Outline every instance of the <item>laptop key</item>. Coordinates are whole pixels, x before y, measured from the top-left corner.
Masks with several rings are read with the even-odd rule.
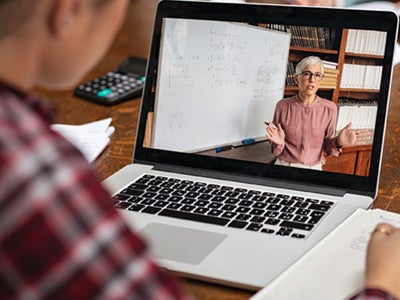
[[[134,204],[128,208],[128,210],[133,211],[139,211],[145,207],[144,205],[138,204]]]
[[[263,228],[261,231],[261,232],[271,234],[275,232],[275,230],[267,228]]]
[[[179,209],[182,205],[183,204],[175,203],[170,203],[167,207],[167,208],[174,209]]]
[[[132,197],[129,195],[122,194],[118,194],[114,196],[113,199],[115,200],[126,201],[130,198]]]
[[[247,220],[251,218],[251,215],[243,214],[239,214],[236,218],[237,220],[241,220],[243,221]]]
[[[245,228],[247,226],[248,222],[235,220],[233,221],[227,225],[229,226],[227,227],[240,228]]]
[[[271,218],[267,219],[265,222],[265,224],[272,225],[276,225],[280,223],[280,220]]]
[[[209,211],[208,215],[213,216],[220,216],[223,212],[223,210],[217,209],[213,209]]]
[[[222,217],[224,217],[230,219],[234,218],[237,214],[238,213],[228,211],[226,213],[225,211],[222,215]]]
[[[229,219],[215,217],[208,215],[204,215],[187,212],[171,210],[172,209],[165,209],[161,211],[158,215],[178,218],[195,221],[212,224],[225,226],[229,221]]]
[[[194,212],[200,214],[204,214],[210,209],[203,207],[199,207],[195,209]]]
[[[297,216],[295,216],[293,220],[294,221],[302,223],[305,223],[309,218],[310,217],[299,215]]]
[[[314,226],[310,224],[307,224],[290,221],[282,221],[279,225],[279,226],[284,227],[298,229],[309,231],[313,229]]]
[[[155,214],[159,212],[162,209],[158,207],[149,206],[145,208],[141,211],[143,212],[151,214]]]
[[[146,192],[142,190],[129,189],[125,189],[127,190],[122,191],[126,194],[133,196],[139,196],[144,194]]]
[[[266,220],[265,219],[264,217],[263,217],[256,216],[252,217],[250,221],[254,223],[262,223]]]
[[[137,196],[133,196],[131,197],[127,200],[125,200],[125,201],[133,203],[138,203],[142,201],[144,199],[141,197]]]
[[[157,194],[158,193],[151,192],[147,192],[142,195],[142,196],[146,198],[154,198]]]
[[[183,206],[182,206],[181,210],[187,212],[193,211],[196,207],[193,205],[185,205]]]
[[[291,237],[300,239],[304,239],[305,237],[305,235],[303,234],[293,233],[291,236]]]
[[[254,231],[258,231],[262,228],[262,224],[255,223],[251,223],[246,229],[247,230]]]
[[[116,204],[115,207],[121,209],[125,209],[129,208],[130,205],[131,207],[132,203],[126,202],[120,202]]]
[[[325,212],[329,210],[330,208],[330,206],[326,205],[316,204],[312,204],[307,208],[314,210],[323,211]]]
[[[166,187],[165,187],[159,191],[160,193],[165,194],[171,194],[174,190],[170,188]]]
[[[321,219],[323,217],[311,217],[311,219],[306,223],[314,225],[318,223]]]
[[[145,190],[147,187],[147,185],[138,183],[133,183],[127,187],[129,188],[127,189],[138,190]]]

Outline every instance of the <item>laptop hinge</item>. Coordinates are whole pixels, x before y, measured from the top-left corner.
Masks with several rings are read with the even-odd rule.
[[[276,180],[268,178],[262,178],[254,176],[246,175],[239,175],[230,173],[214,171],[215,170],[207,170],[195,168],[176,166],[165,164],[154,164],[154,170],[170,172],[183,174],[188,175],[198,176],[216,179],[227,180],[237,182],[239,183],[254,184],[273,187],[278,188],[290,189],[299,191],[316,193],[325,194],[333,196],[342,197],[346,194],[346,191],[342,189],[338,189],[307,184],[292,183],[287,181],[281,180]]]

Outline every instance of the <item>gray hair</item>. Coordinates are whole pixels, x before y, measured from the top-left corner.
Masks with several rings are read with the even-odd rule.
[[[308,56],[299,61],[297,65],[296,66],[296,74],[299,75],[304,71],[307,66],[312,65],[319,65],[321,68],[321,72],[324,73],[324,69],[323,62],[319,57],[315,56]]]

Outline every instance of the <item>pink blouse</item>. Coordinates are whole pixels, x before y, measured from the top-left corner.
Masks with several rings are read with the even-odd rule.
[[[280,100],[276,105],[273,122],[276,126],[280,123],[285,133],[285,142],[283,146],[279,146],[272,144],[273,154],[286,162],[295,163],[301,163],[306,165],[325,164],[324,154],[336,156],[340,155],[340,150],[336,148],[335,141],[336,134],[335,133],[337,118],[337,106],[334,102],[317,96],[313,103],[307,106],[302,103],[297,96],[290,97]]]

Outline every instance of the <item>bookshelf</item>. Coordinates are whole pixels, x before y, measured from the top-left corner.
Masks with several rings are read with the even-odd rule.
[[[339,105],[349,99],[355,101],[360,100],[358,105],[365,105],[366,102],[375,103],[379,101],[380,91],[380,82],[386,38],[386,32],[361,30],[342,28],[329,28],[306,26],[277,26],[266,23],[266,28],[290,32],[292,36],[288,62],[286,84],[284,93],[286,97],[296,94],[298,89],[293,80],[293,76],[296,63],[306,56],[315,55],[320,57],[324,62],[324,70],[325,76],[318,91],[319,96],[332,100]],[[326,157],[326,163],[323,170],[329,171],[360,175],[368,175],[372,147],[372,143],[361,147],[352,147],[344,149],[342,155],[338,157]],[[370,124],[375,122],[363,122]],[[342,123],[347,121],[342,119]],[[342,128],[337,128],[338,132]]]
[[[338,59],[338,66],[340,83],[334,91],[332,100],[337,102],[340,97],[347,97],[363,99],[371,99],[375,100],[379,99],[379,90],[382,66],[384,45],[386,36],[382,32],[347,29],[343,29],[342,34]],[[366,79],[372,77],[367,74],[368,70],[373,71],[369,73],[374,75],[375,79],[371,85],[371,80]],[[375,45],[375,51],[369,51],[368,44]],[[375,35],[381,33],[375,40],[369,38],[369,35]],[[348,45],[352,43],[360,44],[357,49]],[[354,84],[364,75],[362,84]],[[353,35],[358,32],[364,33],[361,36]],[[351,79],[354,80],[352,85]],[[350,81],[345,79],[350,78]]]
[[[324,79],[319,90],[319,94],[337,103],[341,97],[364,100],[368,99],[375,100],[379,98],[379,92],[380,78],[382,70],[383,52],[383,46],[385,43],[385,37],[382,32],[348,29],[330,29],[336,31],[330,34],[332,40],[327,43],[327,48],[299,46],[295,41],[301,39],[294,35],[292,39],[294,40],[290,47],[287,84],[285,88],[285,96],[289,96],[297,93],[297,88],[291,79],[294,73],[295,64],[304,57],[311,55],[319,56],[323,60],[328,63],[335,63],[337,77],[329,76],[330,80],[329,84],[324,84],[327,76]],[[312,27],[306,27],[302,32],[306,35],[317,30]],[[325,73],[331,73],[333,70],[325,65]],[[357,48],[348,45],[353,43],[357,44]],[[309,39],[314,38],[319,39],[312,35]],[[363,34],[356,35],[358,31]]]

